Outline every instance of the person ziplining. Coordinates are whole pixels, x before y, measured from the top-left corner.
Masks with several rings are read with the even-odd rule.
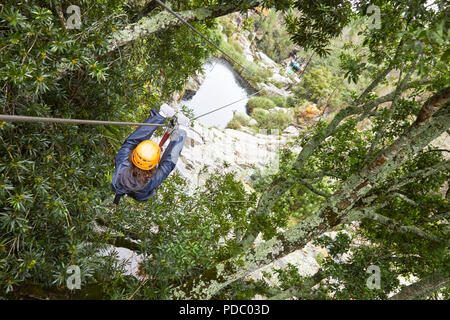
[[[154,107],[150,110],[150,115],[144,123],[139,123],[108,121],[58,118],[0,114],[0,121],[49,123],[99,125],[139,125],[138,129],[127,138],[120,149],[115,160],[115,171],[112,178],[111,189],[116,195],[113,203],[118,204],[122,196],[127,195],[138,201],[146,201],[155,195],[157,189],[174,169],[185,142],[187,131],[190,121],[187,117],[180,113],[175,116],[176,111],[164,103],[158,112]],[[176,13],[159,0],[154,1],[160,5],[212,46],[251,74],[255,73],[234,59]],[[158,127],[165,127],[164,121],[169,117],[172,129],[170,143],[161,157],[162,145],[169,135],[167,130],[159,145],[150,139]],[[192,120],[198,119],[258,94],[265,89],[261,89],[249,96],[217,108],[198,116]],[[177,120],[177,125],[173,124],[173,120]]]
[[[184,145],[190,120],[181,113],[176,114],[175,110],[164,103],[160,108],[159,113],[155,108],[151,108],[150,115],[144,123],[148,123],[163,124],[167,118],[174,120],[176,119],[177,123],[172,130],[170,142],[161,157],[161,148],[165,141],[164,136],[159,145],[150,139],[157,128],[156,126],[142,126],[137,129],[127,138],[118,152],[115,161],[115,171],[112,178],[111,189],[117,194],[113,203],[118,204],[121,197],[126,194],[137,201],[145,201],[152,197],[156,194],[156,190],[170,174],[176,166],[178,159]]]

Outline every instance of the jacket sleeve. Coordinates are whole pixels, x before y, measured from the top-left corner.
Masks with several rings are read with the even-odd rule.
[[[162,156],[158,167],[155,173],[151,178],[148,183],[142,191],[142,193],[150,193],[160,185],[168,176],[172,172],[175,167],[185,142],[186,136],[186,130],[178,129],[173,131],[171,140],[167,148],[164,152]]]
[[[150,139],[150,138],[158,127],[142,126],[137,129],[126,139],[118,153],[115,160],[115,164],[116,168],[124,161],[128,159],[130,154],[136,147],[142,141]],[[143,123],[150,123],[161,124],[165,122],[165,117],[161,116],[155,108],[151,108],[150,115]]]

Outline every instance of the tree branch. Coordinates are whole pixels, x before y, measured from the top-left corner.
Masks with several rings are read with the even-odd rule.
[[[265,242],[240,254],[218,264],[208,270],[205,274],[187,281],[175,291],[175,297],[182,298],[188,296],[192,298],[210,298],[227,285],[241,278],[279,258],[304,247],[309,241],[319,236],[331,228],[340,224],[347,216],[352,209],[353,205],[371,189],[372,185],[384,182],[390,173],[395,170],[450,127],[450,115],[448,111],[439,117],[431,117],[427,120],[417,125],[413,125],[402,134],[398,139],[382,152],[380,156],[365,166],[358,172],[349,177],[319,210],[316,214],[311,215],[295,226]],[[289,179],[285,178],[289,185]]]
[[[359,100],[352,105],[340,110],[323,132],[319,132],[313,136],[299,154],[291,170],[300,171],[303,167],[307,160],[316,150],[325,139],[335,133],[338,129],[339,124],[346,118],[359,113],[363,114],[367,117],[372,109],[380,104],[388,101],[392,101],[397,93],[392,92],[391,93],[368,102],[360,107],[356,106]],[[284,178],[273,182],[265,191],[259,200],[255,213],[256,221],[262,221],[269,215],[273,206],[296,182],[292,179]],[[244,237],[242,243],[242,251],[247,250],[254,242],[260,231],[259,225],[253,224]],[[379,77],[372,82],[371,87],[375,87],[383,79],[382,76],[390,73],[391,67],[389,67],[381,73]],[[417,82],[412,82],[401,88],[403,91],[408,89],[413,86],[417,85]],[[359,121],[363,119],[362,117]]]
[[[113,34],[108,44],[107,51],[111,52],[136,40],[162,30],[183,24],[175,17],[166,11],[162,11],[155,15],[150,17],[145,17],[135,23],[129,25],[125,28]],[[179,12],[178,13],[185,21],[190,23],[219,17],[238,11],[258,6],[261,1],[253,0],[247,6],[232,4],[218,5]]]
[[[290,288],[284,291],[280,292],[280,293],[269,298],[269,300],[285,300],[293,298],[304,299],[311,299],[314,294],[312,288],[324,279],[325,275],[321,269],[316,274],[306,279],[299,285]]]
[[[371,207],[369,208],[361,208],[356,210],[351,214],[352,220],[368,219],[383,225],[387,227],[393,231],[404,234],[413,234],[417,236],[439,244],[446,244],[447,241],[438,237],[431,233],[423,231],[415,226],[405,226],[396,221],[392,219],[376,213],[376,209],[380,207]]]
[[[418,114],[416,120],[414,124],[417,125],[423,122],[429,118],[442,106],[446,104],[450,101],[450,86],[441,90],[426,101],[421,109]]]
[[[397,197],[401,199],[405,202],[413,206],[416,206],[417,208],[417,203],[411,199],[409,198],[405,195],[398,192],[394,192],[392,195],[392,197]]]
[[[314,193],[323,197],[328,198],[332,196],[331,194],[327,193],[321,191],[316,189],[313,185],[306,181],[302,179],[301,179],[299,183],[303,185],[308,188],[308,189]]]
[[[450,277],[439,271],[438,271],[417,282],[405,287],[398,293],[391,297],[390,300],[413,300],[426,297],[446,286],[450,283]]]

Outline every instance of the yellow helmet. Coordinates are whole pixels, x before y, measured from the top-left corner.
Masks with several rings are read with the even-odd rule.
[[[143,170],[150,170],[154,168],[158,163],[160,159],[161,151],[160,147],[154,142],[150,140],[144,140],[133,150],[132,155],[132,163],[137,167]]]

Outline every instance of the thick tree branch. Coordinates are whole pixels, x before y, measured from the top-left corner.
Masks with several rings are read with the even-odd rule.
[[[425,103],[419,112],[416,120],[415,125],[423,122],[429,118],[441,107],[446,104],[450,101],[450,87],[446,87],[438,92],[438,93],[429,98]]]
[[[417,282],[405,287],[398,293],[391,297],[390,300],[413,300],[417,299],[424,298],[436,292],[442,288],[448,286],[450,282],[450,277],[442,272],[438,271],[423,279]]]
[[[358,120],[360,121],[369,115],[371,110],[380,104],[393,100],[395,96],[401,92],[392,92],[386,95],[365,103],[362,107],[358,107],[357,104],[363,97],[363,95],[352,105],[339,111],[323,132],[316,133],[301,151],[292,167],[293,171],[300,171],[308,159],[317,149],[323,141],[337,131],[341,122],[348,117],[357,114],[364,115]],[[270,215],[273,206],[291,187],[295,185],[295,180],[288,178],[284,178],[272,182],[268,189],[263,194],[259,200],[256,210],[254,214],[257,221],[261,221]],[[255,223],[247,232],[242,241],[242,251],[248,249],[254,242],[260,231],[260,227]],[[371,83],[370,87],[374,88],[390,71],[392,67],[388,67]],[[412,82],[403,86],[401,90],[406,90],[418,84],[417,82]]]
[[[150,17],[145,17],[140,20],[113,34],[108,44],[107,51],[111,52],[138,39],[145,37],[156,32],[164,30],[171,27],[177,26],[183,24],[175,17],[166,11],[162,11],[155,15]],[[190,23],[219,17],[238,11],[258,6],[261,1],[254,0],[244,6],[240,5],[232,4],[218,5],[204,8],[200,8],[181,12],[177,12],[185,21]]]
[[[415,226],[405,226],[396,221],[392,219],[376,213],[376,208],[370,207],[372,208],[364,208],[358,209],[351,213],[352,220],[368,219],[383,225],[395,232],[406,234],[413,234],[417,236],[439,244],[446,244],[447,241],[431,233],[426,232]]]
[[[390,173],[421,150],[437,137],[448,129],[450,125],[450,117],[449,106],[440,117],[430,117],[424,121],[413,125],[388,147],[375,159],[345,181],[335,193],[316,214],[309,216],[297,225],[269,240],[239,255],[218,264],[210,269],[203,275],[198,278],[188,281],[176,290],[175,297],[210,298],[230,283],[245,276],[254,271],[285,255],[302,248],[311,240],[338,225],[343,221],[352,209],[355,203],[365,196],[372,187],[372,185],[384,182]]]

